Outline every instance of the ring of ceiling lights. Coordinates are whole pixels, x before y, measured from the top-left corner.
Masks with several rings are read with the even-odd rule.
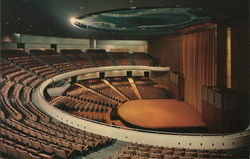
[[[47,86],[52,83],[74,76],[87,74],[92,73],[110,71],[140,70],[155,71],[169,71],[169,67],[161,67],[139,66],[109,66],[107,67],[103,67],[93,68],[78,70],[61,74],[46,80],[35,91],[32,96],[32,100],[37,107],[44,112],[53,118],[66,124],[82,130],[120,140],[130,142],[136,142],[146,144],[177,147],[184,148],[207,149],[232,149],[246,146],[250,143],[248,142],[249,136],[250,128],[238,133],[228,134],[211,134],[177,133],[173,133],[153,131],[142,130],[140,129],[124,128],[86,119],[79,118],[79,117],[68,113],[57,108],[49,104],[46,100],[44,96],[44,92]]]
[[[168,34],[175,33],[180,29],[189,26],[210,21],[213,19],[209,16],[208,10],[200,8],[142,8],[138,9],[134,8],[135,9],[130,9],[114,10],[95,13],[85,15],[75,18],[71,19],[72,24],[77,27],[85,30],[92,31],[96,31],[104,33],[116,33],[130,35],[145,35]]]

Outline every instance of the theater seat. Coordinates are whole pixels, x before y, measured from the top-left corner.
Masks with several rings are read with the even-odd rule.
[[[161,159],[163,158],[163,154],[159,153],[149,153],[149,156],[150,158]]]
[[[18,157],[18,159],[30,159],[30,156],[28,152],[24,150],[20,150],[19,148],[16,148],[17,153]]]
[[[4,146],[6,150],[7,154],[13,157],[18,158],[18,155],[16,150],[14,146],[9,145],[5,143],[4,142]]]
[[[179,159],[177,156],[171,155],[164,155],[163,159]]]
[[[59,149],[55,147],[54,146],[54,151],[55,155],[61,158],[66,159],[71,155],[69,154],[67,154],[65,150]]]
[[[32,159],[41,159],[41,157],[33,155],[34,154],[29,153],[29,158]]]
[[[116,158],[119,159],[131,159],[131,156],[129,155],[117,152],[116,154]]]
[[[7,154],[7,152],[3,142],[1,140],[0,145],[0,152]]]
[[[44,152],[49,154],[53,154],[54,152],[53,146],[46,144],[41,143],[42,152],[43,150]]]

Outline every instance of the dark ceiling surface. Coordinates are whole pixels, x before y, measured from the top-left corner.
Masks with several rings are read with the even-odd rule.
[[[101,33],[103,34],[112,33],[123,35],[152,36],[167,34],[175,34],[181,29],[186,27],[192,25],[213,21],[213,13],[208,13],[208,9],[196,8],[145,8],[137,9],[125,9],[121,10],[109,11],[87,15],[72,19],[72,24],[78,27],[84,31],[89,31]]]
[[[61,37],[87,38],[104,39],[148,39],[157,36],[161,36],[169,33],[164,31],[151,35],[144,33],[135,35],[130,32],[121,34],[115,31],[100,31],[96,30],[80,29],[72,25],[70,20],[73,18],[84,16],[89,14],[113,10],[125,9],[129,10],[147,8],[177,8],[175,9],[188,8],[200,9],[208,11],[201,17],[209,17],[210,21],[230,23],[230,21],[247,20],[248,18],[248,0],[1,0],[1,28],[2,36],[9,35],[16,33],[37,35]],[[144,21],[145,25],[147,25]]]

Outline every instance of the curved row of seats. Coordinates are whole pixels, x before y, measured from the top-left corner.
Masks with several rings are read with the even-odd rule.
[[[66,155],[62,155],[63,152],[57,153],[56,149],[58,150],[63,144],[59,143],[67,139],[72,142],[81,144],[85,143],[89,143],[93,145],[93,143],[99,143],[88,139],[79,139],[79,132],[75,133],[70,133],[70,131],[65,132],[63,128],[59,129],[59,128],[55,129],[53,133],[52,129],[52,125],[50,129],[47,129],[48,125],[49,119],[46,115],[38,110],[33,106],[24,105],[19,98],[20,98],[20,92],[25,87],[19,84],[15,84],[15,88],[10,88],[14,86],[13,82],[6,82],[11,84],[5,84],[2,90],[4,98],[7,102],[2,104],[8,104],[7,107],[1,107],[3,112],[1,119],[2,123],[6,123],[1,125],[1,136],[3,137],[5,144],[3,150],[2,148],[3,153],[13,155],[12,151],[8,151],[8,146],[12,146],[12,149],[18,151],[16,145],[24,146],[22,150],[27,154],[31,153],[29,148],[35,149],[39,149],[32,144],[26,145],[22,145],[25,144],[25,139],[23,141],[19,138],[12,138],[15,136],[20,136],[22,135],[27,137],[26,140],[32,138],[32,141],[40,142],[36,145],[42,144],[49,145],[55,144],[56,145],[55,149],[52,145],[53,150],[53,154],[58,157],[67,158],[72,153],[67,153],[66,151]],[[21,94],[29,96],[25,99],[25,104],[29,103],[30,97],[31,89],[25,89],[27,93],[23,92]],[[94,144],[94,147],[99,146],[96,144]],[[70,145],[71,149],[75,146]],[[72,136],[67,136],[66,134],[70,134]],[[61,133],[57,133],[60,129]],[[47,125],[42,127],[42,124]],[[103,143],[100,144],[107,144],[107,142]],[[47,136],[47,141],[42,140],[46,139]],[[28,145],[29,149],[26,151]],[[10,109],[4,109],[8,107]],[[47,135],[53,135],[50,137]],[[73,135],[76,138],[72,138]],[[30,124],[32,121],[33,125]],[[6,89],[7,85],[9,87]],[[16,113],[11,113],[14,111]],[[40,136],[44,134],[45,136]],[[47,143],[50,141],[52,143]],[[11,157],[16,157],[15,155]],[[49,124],[53,125],[54,123]],[[36,112],[38,113],[31,113]],[[51,140],[48,139],[51,138]]]
[[[70,60],[74,56],[69,56],[65,53],[66,58],[62,55],[58,54],[50,56],[55,53],[48,53],[40,52],[41,55],[34,52],[30,54],[20,51],[3,52],[0,64],[1,68],[0,87],[1,92],[0,103],[1,107],[0,114],[1,119],[0,128],[0,149],[1,155],[6,158],[27,159],[69,158],[77,154],[84,154],[90,150],[110,144],[112,139],[74,128],[54,120],[41,111],[32,103],[31,96],[36,87],[43,81],[58,74],[78,69],[78,67],[84,68],[96,66],[86,57],[77,61]],[[206,150],[202,151],[197,150],[191,151],[174,149],[167,151],[163,151],[164,148],[149,146],[149,149],[144,149],[145,145],[130,144],[117,154],[117,158],[155,158],[176,159],[193,158],[191,159],[208,158],[231,158],[232,155],[219,152],[210,152]],[[92,85],[88,85],[89,88],[76,88],[82,90],[78,92],[86,91],[82,95],[73,89],[73,91],[65,95],[70,101],[82,101],[84,104],[91,103],[91,108],[86,110],[105,112],[105,108],[116,107],[118,103],[122,103],[123,99],[117,96],[110,95],[110,90],[99,90],[106,87],[102,85],[95,87]],[[113,79],[108,79],[110,83],[114,85],[130,99],[136,99],[135,93],[131,90],[130,85],[127,81],[121,78],[115,78]],[[115,53],[111,54],[118,64],[131,63],[123,59],[117,61]],[[88,114],[83,116],[84,117],[101,120],[103,116],[95,116]],[[86,109],[78,104],[77,109]],[[92,65],[87,66],[87,62]],[[104,103],[103,100],[110,101]],[[200,156],[203,152],[204,156]],[[85,62],[86,65],[82,66]],[[136,63],[138,63],[135,58]]]
[[[208,150],[202,149],[186,149],[182,148],[166,147],[154,146],[150,145],[146,145],[134,143],[129,143],[128,145],[124,147],[121,151],[116,153],[116,158],[119,159],[153,159],[151,158],[158,159],[230,159],[244,156],[247,154],[242,154],[239,156],[239,154],[234,154],[236,153],[215,149]]]
[[[4,54],[1,60],[1,76],[0,80],[1,98],[0,102],[1,106],[0,114],[1,116],[1,132],[0,137],[1,143],[0,148],[1,154],[7,158],[11,157],[21,159],[28,158],[67,158],[77,153],[84,153],[90,149],[93,149],[105,145],[110,144],[111,139],[76,129],[60,123],[56,123],[50,119],[47,115],[42,112],[35,106],[33,104],[31,100],[31,95],[34,89],[44,80],[60,73],[60,71],[65,71],[55,65],[49,65],[29,54],[19,51],[8,54]]]
[[[67,111],[71,111],[88,112],[95,112],[104,113],[108,111],[108,107],[105,106],[101,103],[86,101],[80,99],[76,99],[69,96],[60,96],[53,98],[50,102],[50,104],[59,108],[60,109]]]
[[[106,120],[101,118],[95,113],[104,113],[99,115],[103,116],[107,113],[108,109],[115,109],[123,103],[131,99],[136,99],[134,91],[129,82],[127,78],[119,77],[111,77],[104,80],[111,81],[106,83],[100,79],[91,79],[79,81],[77,84],[74,84],[64,92],[64,95],[59,96],[51,98],[49,102],[51,104],[58,108],[71,113],[76,114],[82,117],[85,117],[89,119],[93,119],[99,121],[104,121]],[[150,98],[166,98],[166,89],[159,88],[154,86],[157,84],[148,78],[144,77],[135,77],[133,78],[141,93],[143,97]],[[125,96],[131,97],[129,98]]]
[[[101,80],[100,79],[96,79],[94,80],[85,80],[80,82],[80,83],[89,88],[95,91],[96,92],[97,92],[104,95],[104,96],[108,97],[113,100],[120,102],[118,103],[123,103],[127,101],[128,100],[116,92],[114,90]]]
[[[66,158],[72,155],[76,151],[83,153],[89,149],[94,148],[100,145],[105,145],[110,143],[111,139],[94,135],[90,136],[85,134],[88,132],[86,132],[75,129],[60,123],[60,124],[51,121],[50,117],[49,117],[38,109],[31,101],[31,95],[33,90],[44,80],[64,72],[66,72],[82,68],[95,67],[94,62],[101,66],[112,65],[111,61],[103,56],[100,58],[94,54],[91,53],[87,54],[82,52],[72,53],[66,51],[61,54],[49,51],[33,50],[28,53],[18,50],[10,50],[8,51],[2,51],[1,66],[1,76],[0,80],[1,98],[0,102],[1,106],[0,114],[1,118],[1,152],[8,157],[21,158]],[[107,108],[101,105],[98,101],[102,101],[106,96],[107,106],[115,106],[118,102],[115,97],[111,102],[107,99],[108,91],[98,93],[103,95],[102,100],[87,100],[84,104],[89,103],[93,104],[85,110],[94,111],[106,112]],[[98,116],[88,115],[87,117],[103,121],[103,116]],[[90,90],[88,97],[94,96],[93,95]],[[128,65],[130,64],[128,57],[126,60]],[[76,100],[71,95],[67,95],[72,99]],[[117,58],[117,63],[124,64],[119,62],[119,58]],[[80,139],[79,134],[84,134]],[[95,62],[91,61],[98,57]],[[107,60],[106,64],[101,64]],[[121,61],[125,60],[122,57]],[[72,129],[73,131],[64,128]]]
[[[113,100],[112,100],[109,98],[103,95],[93,91],[90,90],[92,89],[84,88],[80,87],[65,93],[66,95],[76,98],[86,101],[88,101],[96,103],[101,103],[105,106],[115,107],[120,102]]]
[[[111,84],[117,88],[122,92],[123,92],[123,94],[131,100],[133,100],[137,99],[137,98],[133,90],[132,88],[131,90],[131,86],[129,82],[126,77],[117,77],[113,78],[109,78],[107,79]]]

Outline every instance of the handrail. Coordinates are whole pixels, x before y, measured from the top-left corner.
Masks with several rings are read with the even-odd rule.
[[[203,145],[195,145],[195,147],[206,148],[215,148],[210,145],[204,145],[208,143],[206,142],[213,143],[222,144],[223,144],[224,148],[233,148],[248,144],[249,143],[244,140],[248,139],[250,133],[250,129],[248,128],[242,131],[243,132],[225,133],[214,134],[208,133],[182,133],[168,132],[158,131],[139,129],[130,128],[104,123],[97,121],[80,117],[61,110],[53,106],[46,101],[43,93],[46,86],[53,82],[55,82],[72,76],[90,73],[103,71],[126,70],[157,70],[157,67],[139,66],[115,66],[111,67],[109,66],[107,67],[103,67],[84,69],[70,72],[55,76],[45,81],[37,88],[36,92],[33,97],[38,101],[34,101],[38,106],[47,108],[48,110],[42,108],[44,112],[48,114],[56,119],[58,119],[67,124],[78,127],[76,125],[72,124],[73,120],[72,121],[70,117],[84,121],[86,121],[85,124],[89,125],[91,123],[96,124],[100,126],[106,126],[114,128],[119,128],[115,130],[120,133],[120,135],[125,134],[118,130],[124,130],[131,136],[124,136],[130,140],[128,140],[121,137],[124,141],[131,141],[132,136],[133,132],[137,132],[144,133],[145,136],[151,136],[151,138],[153,134],[157,135],[155,136],[158,140],[164,136],[159,137],[159,135],[166,135],[166,139],[172,136],[176,139],[181,140],[187,148],[191,143],[186,143],[192,141],[195,143],[202,141]],[[53,114],[49,114],[55,109],[59,116],[57,117]],[[184,147],[183,145],[179,145],[180,141],[178,144],[172,142],[171,144],[178,147]],[[165,71],[169,70],[169,68],[161,68],[157,71]],[[62,120],[60,120],[63,116],[67,119]],[[97,127],[98,130],[105,127]],[[164,140],[161,144],[167,144]],[[66,120],[71,120],[71,124]],[[224,146],[224,142],[226,143],[227,146]],[[143,141],[140,137],[140,141]],[[148,143],[150,141],[145,141]],[[154,145],[157,142],[155,141]],[[211,145],[214,146],[214,144]]]
[[[62,112],[63,113],[74,116],[75,117],[81,119],[98,124],[112,127],[121,128],[121,129],[137,131],[150,133],[163,134],[174,135],[178,135],[195,136],[223,136],[236,134],[241,133],[241,134],[248,133],[248,134],[250,133],[250,129],[246,129],[242,131],[237,132],[225,133],[188,133],[178,132],[180,133],[175,132],[159,131],[149,130],[137,128],[131,128],[122,126],[114,125],[102,122],[101,122],[78,116],[74,114],[69,113],[61,110]],[[61,109],[55,108],[56,109],[60,110]]]

